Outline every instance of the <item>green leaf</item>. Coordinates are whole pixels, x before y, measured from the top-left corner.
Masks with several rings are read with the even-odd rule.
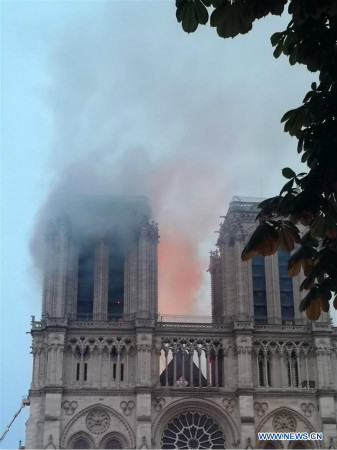
[[[271,43],[273,47],[276,46],[282,37],[283,36],[283,32],[277,32],[273,34],[270,39],[271,41]]]
[[[195,9],[197,18],[200,24],[205,25],[208,21],[209,16],[208,13],[207,9],[201,1],[202,0],[195,0]]]
[[[291,168],[287,167],[282,169],[282,174],[285,178],[290,179],[294,178],[295,176],[296,178],[296,174]]]
[[[284,114],[281,120],[281,124],[282,123],[286,121],[291,118],[294,114],[296,114],[297,109],[292,109],[294,110],[290,110]]]
[[[194,32],[197,28],[198,24],[195,7],[193,1],[188,1],[182,20],[182,26],[184,31],[188,33]]]
[[[277,58],[281,55],[283,46],[283,40],[281,40],[277,45],[273,53],[273,55],[276,59]]]
[[[286,183],[283,187],[280,193],[280,195],[284,192],[285,192],[289,191],[292,187],[294,182],[294,179],[292,179]]]

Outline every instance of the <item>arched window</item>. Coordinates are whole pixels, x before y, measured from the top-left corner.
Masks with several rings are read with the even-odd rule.
[[[259,353],[258,362],[258,367],[259,385],[260,387],[264,387],[265,385],[264,366],[264,357],[262,352]]]
[[[74,442],[72,446],[73,449],[88,449],[90,448],[90,444],[88,443],[86,439],[82,438],[77,438]]]
[[[161,448],[166,449],[177,449],[181,448],[198,449],[222,449],[226,448],[224,435],[219,425],[211,418],[204,413],[196,412],[189,412],[187,413],[183,413],[171,420],[166,427],[163,434]]]
[[[266,355],[261,349],[258,354],[258,379],[259,387],[264,387],[268,386],[271,387],[272,385],[272,367],[271,356],[269,352]]]
[[[288,386],[291,387],[298,387],[299,385],[299,375],[297,359],[296,353],[293,350],[288,358],[288,363],[287,367],[288,373]]]
[[[268,442],[268,444],[267,442],[263,448],[266,449],[276,449],[276,447],[272,442]]]
[[[104,448],[107,449],[122,449],[123,447],[119,440],[115,438],[111,438],[113,439],[109,439],[107,443],[106,443]]]

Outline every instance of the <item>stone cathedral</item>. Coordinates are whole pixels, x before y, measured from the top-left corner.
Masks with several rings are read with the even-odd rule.
[[[77,214],[76,208],[67,216],[61,216],[49,223],[46,231],[42,310],[41,320],[32,319],[33,374],[29,393],[30,415],[26,425],[25,448],[103,449],[152,448],[172,449],[275,448],[337,448],[337,332],[327,314],[316,323],[309,322],[299,311],[301,278],[289,278],[287,272],[288,255],[281,251],[265,259],[255,256],[250,262],[241,262],[240,256],[248,233],[253,229],[258,203],[257,199],[234,197],[220,227],[217,249],[210,255],[211,298],[207,299],[212,313],[208,321],[190,317],[178,321],[173,317],[160,316],[158,312],[157,265],[158,227],[151,219],[150,207],[144,197],[113,197],[109,199],[86,199]],[[323,432],[323,441],[259,441],[258,432]]]

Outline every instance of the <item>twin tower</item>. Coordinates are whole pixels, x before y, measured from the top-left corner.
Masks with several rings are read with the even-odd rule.
[[[66,214],[51,221],[47,227],[43,295],[42,319],[62,319],[88,321],[120,321],[134,318],[153,319],[158,314],[158,282],[157,259],[158,231],[157,224],[150,221],[150,210],[146,197],[109,197],[79,197]]]

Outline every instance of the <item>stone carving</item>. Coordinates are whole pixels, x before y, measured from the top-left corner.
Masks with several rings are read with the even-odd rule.
[[[148,449],[147,442],[146,443],[146,438],[144,435],[142,438],[142,442],[139,448],[142,449]]]
[[[262,417],[268,409],[268,404],[266,402],[258,403],[260,402],[255,402],[254,404],[254,408],[256,412],[259,417]]]
[[[306,403],[304,402],[300,404],[301,408],[301,409],[306,417],[311,417],[312,413],[315,409],[315,405],[312,403]]]
[[[122,401],[120,404],[121,409],[122,409],[124,414],[127,416],[129,416],[134,408],[135,407],[135,403],[132,401]]]
[[[237,404],[237,400],[235,398],[229,399],[231,398],[224,398],[222,402],[225,409],[228,413],[232,413],[234,411],[235,407]]]
[[[44,448],[47,449],[56,449],[56,447],[53,442],[53,436],[51,435],[49,435],[49,440],[47,444]]]
[[[275,431],[278,432],[284,433],[285,432],[292,432],[296,431],[297,424],[295,418],[291,415],[287,413],[279,413],[274,416],[272,424]]]
[[[65,411],[67,415],[73,415],[78,406],[78,403],[75,401],[69,401],[67,400],[62,403],[62,407]]]
[[[109,428],[110,424],[110,418],[107,412],[103,410],[99,409],[95,409],[87,415],[86,422],[87,427],[89,431],[95,434],[101,434],[105,432]]]
[[[152,404],[154,409],[156,412],[160,412],[165,404],[166,402],[166,400],[162,397],[158,397],[160,398],[155,398],[152,400]]]
[[[250,436],[247,440],[247,444],[246,449],[253,449],[252,444]]]

